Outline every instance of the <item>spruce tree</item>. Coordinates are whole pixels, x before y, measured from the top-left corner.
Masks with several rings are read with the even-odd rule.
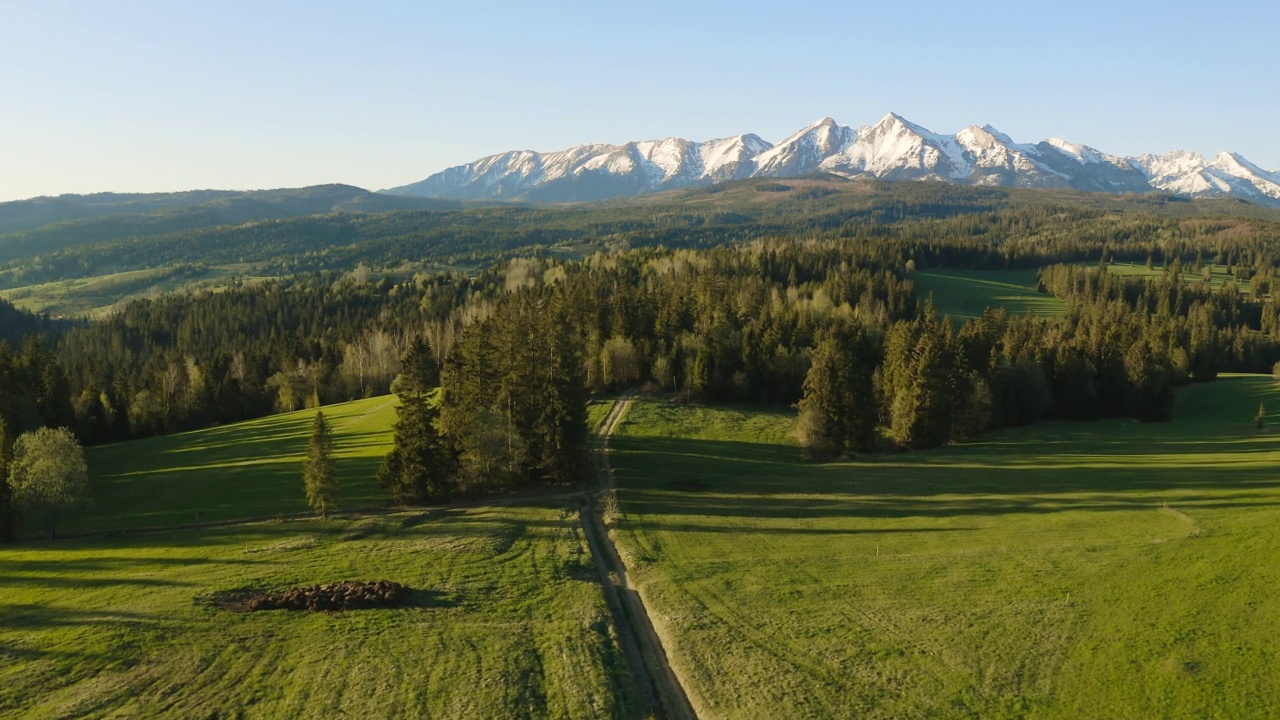
[[[394,426],[394,444],[378,471],[378,480],[398,504],[417,504],[451,497],[455,492],[453,452],[439,430],[439,409],[431,395],[439,378],[439,368],[428,340],[419,338],[411,344],[402,361],[402,371],[393,384],[398,396],[397,420]]]
[[[812,355],[812,363],[804,381],[804,394],[799,404],[798,433],[801,444],[810,457],[816,459],[839,455],[843,448],[844,427],[846,422],[843,411],[842,391],[839,380],[842,360],[835,339],[828,336],[819,342]]]
[[[1172,420],[1174,400],[1172,374],[1166,362],[1154,353],[1149,342],[1144,339],[1137,339],[1124,355],[1124,366],[1131,390],[1130,398],[1130,410],[1134,418],[1144,422]]]
[[[804,395],[799,404],[801,442],[810,453],[816,457],[868,450],[874,448],[877,414],[873,391],[873,378],[877,364],[877,347],[867,330],[859,324],[841,323],[820,339],[814,351],[811,367],[804,381]]]
[[[330,426],[322,412],[317,412],[303,467],[303,480],[309,506],[323,518],[336,508],[339,490],[332,453],[333,440]]]
[[[534,430],[541,438],[537,472],[546,479],[554,482],[569,483],[583,479],[590,466],[590,435],[587,424],[586,410],[589,398],[586,387],[585,368],[580,349],[580,345],[569,331],[572,323],[562,294],[556,294],[540,321],[541,333],[547,339],[539,365],[547,370],[541,401]]]

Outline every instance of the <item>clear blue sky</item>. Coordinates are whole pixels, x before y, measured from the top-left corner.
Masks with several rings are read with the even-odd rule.
[[[375,189],[416,181],[448,166],[509,149],[553,150],[584,142],[618,142],[676,135],[698,140],[752,131],[773,142],[825,114],[856,128],[893,111],[938,132],[989,123],[1026,143],[1056,135],[1120,155],[1185,148],[1207,154],[1234,149],[1268,170],[1280,170],[1279,3],[1258,1],[904,2],[570,2],[440,1],[392,3],[169,2],[10,0],[0,5],[0,200],[72,192],[281,187],[339,181]]]

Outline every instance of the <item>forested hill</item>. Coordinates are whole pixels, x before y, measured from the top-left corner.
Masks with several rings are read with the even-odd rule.
[[[891,183],[810,178],[775,182],[748,181],[627,201],[557,207],[497,206],[438,212],[418,210],[365,214],[342,212],[182,230],[165,229],[173,219],[163,215],[102,219],[79,234],[50,229],[0,237],[0,289],[180,264],[199,265],[255,264],[258,274],[283,275],[301,271],[350,270],[358,263],[390,268],[407,262],[474,265],[492,262],[515,252],[550,248],[578,255],[604,249],[632,246],[701,247],[773,237],[842,238],[916,232],[991,236],[995,231],[1011,242],[1039,242],[1041,227],[1055,235],[1078,233],[1161,240],[1154,228],[1178,228],[1178,218],[1232,216],[1263,227],[1280,220],[1280,212],[1235,201],[1188,201],[1157,195],[1121,197],[1084,193],[965,187],[935,183]],[[202,206],[182,212],[196,215],[214,211]],[[95,233],[110,240],[86,242]]]
[[[336,212],[373,213],[408,210],[460,208],[457,202],[401,198],[371,192],[355,187],[335,184],[302,188],[242,192],[205,190],[176,193],[68,195],[0,203],[0,261],[19,259],[82,245],[185,232],[215,227]]]
[[[14,347],[20,347],[26,337],[35,335],[46,336],[45,340],[51,340],[62,331],[71,326],[68,322],[58,321],[21,310],[0,298],[0,342],[6,342]]]

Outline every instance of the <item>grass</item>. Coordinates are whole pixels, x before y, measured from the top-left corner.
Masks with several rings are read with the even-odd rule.
[[[0,716],[49,718],[110,717],[266,718],[309,717],[636,717],[637,693],[615,639],[607,607],[593,573],[574,508],[527,506],[410,513],[370,519],[263,523],[101,539],[30,543],[0,548]],[[322,614],[277,611],[238,615],[199,602],[209,594],[248,586],[281,589],[346,579],[393,579],[417,590],[411,607]]]
[[[1062,315],[1065,311],[1065,305],[1052,295],[1037,292],[1037,271],[1033,269],[1020,270],[955,270],[918,272],[912,276],[918,297],[923,298],[932,293],[938,315],[948,315],[958,322],[980,316],[987,307],[1003,307],[1012,315],[1030,314],[1040,316]]]
[[[1160,278],[1164,276],[1164,271],[1162,267],[1156,266],[1148,270],[1144,264],[1130,263],[1113,263],[1108,266],[1108,272],[1124,276],[1140,277],[1148,279]],[[1213,265],[1211,269],[1212,278],[1208,281],[1213,290],[1220,291],[1229,283],[1235,283],[1234,278],[1228,274],[1225,266]],[[1193,262],[1183,266],[1182,278],[1185,283],[1192,285],[1203,285],[1207,280],[1196,270]],[[1249,285],[1245,283],[1240,289],[1247,290]]]
[[[0,297],[23,309],[58,316],[76,316],[98,319],[108,316],[133,300],[174,292],[223,291],[233,279],[244,284],[259,283],[269,278],[251,276],[257,269],[251,264],[233,265],[195,268],[187,267],[168,267],[112,273],[84,278],[61,280],[0,290]]]
[[[300,466],[315,410],[307,410],[212,429],[88,449],[93,503],[64,519],[62,532],[96,535],[0,547],[0,717],[298,717],[639,717],[641,702],[614,629],[577,516],[577,503],[551,500],[321,520],[306,517],[138,533],[117,531],[305,513]],[[282,589],[346,580],[395,580],[415,590],[410,607],[323,614],[278,611],[239,615],[210,605],[211,594],[245,588]],[[373,473],[390,444],[395,399],[387,396],[322,408],[333,426],[344,507],[386,505]]]
[[[304,410],[225,426],[129,442],[87,448],[86,458],[90,471],[89,488],[90,502],[60,521],[59,531],[71,534],[214,522],[254,517],[260,518],[308,512],[301,480],[301,466],[316,410]],[[322,408],[333,429],[341,508],[385,507],[389,499],[375,481],[376,469],[392,444],[391,426],[395,419],[394,396],[382,396]]]
[[[590,432],[594,434],[598,433],[610,410],[613,404],[613,398],[598,398],[589,401],[587,409],[587,425]]]
[[[789,434],[795,420],[787,411],[759,413],[747,408],[687,408],[653,400],[637,401],[614,443],[622,516],[613,531],[676,667],[703,717],[746,718],[773,716],[783,707],[789,717],[1272,717],[1280,715],[1279,635],[1280,533],[1280,435],[1254,429],[1250,421],[1261,399],[1280,408],[1270,377],[1231,377],[1180,391],[1177,421],[1147,425],[1127,420],[1046,424],[993,434],[971,444],[822,465],[804,464]]]

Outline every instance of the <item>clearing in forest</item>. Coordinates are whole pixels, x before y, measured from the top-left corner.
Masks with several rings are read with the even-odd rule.
[[[957,322],[980,316],[987,307],[1003,307],[1012,316],[1029,314],[1041,316],[1062,315],[1066,307],[1057,297],[1037,291],[1037,269],[1022,269],[1018,270],[940,270],[915,273],[912,278],[916,286],[917,297],[922,300],[932,293],[938,316],[949,315]]]

